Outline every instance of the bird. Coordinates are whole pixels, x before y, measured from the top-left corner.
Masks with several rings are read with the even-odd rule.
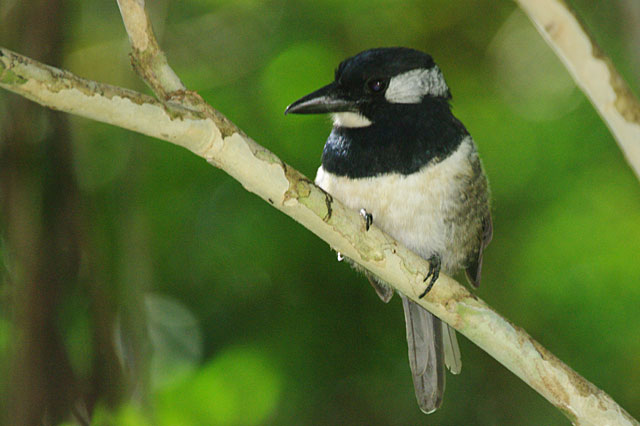
[[[347,206],[360,212],[368,228],[372,223],[429,262],[422,298],[436,282],[441,272],[451,275],[464,270],[469,283],[476,288],[480,285],[483,254],[493,235],[488,182],[474,141],[465,127],[452,113],[451,93],[440,69],[428,53],[405,47],[384,47],[366,50],[342,61],[335,71],[334,81],[290,104],[284,114],[331,114],[333,126],[324,146],[315,184]],[[410,367],[419,408],[425,413],[432,413],[441,406],[445,387],[445,365],[454,375],[461,372],[461,360],[455,330],[401,293],[404,310]],[[363,270],[380,298],[387,303],[393,295],[393,289],[381,279]]]

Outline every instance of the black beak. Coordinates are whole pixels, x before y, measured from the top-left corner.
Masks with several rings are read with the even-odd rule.
[[[310,94],[305,96],[289,105],[285,110],[285,114],[291,113],[298,114],[312,114],[321,113],[344,112],[350,111],[357,112],[356,103],[348,98],[335,81],[330,84],[321,88]]]

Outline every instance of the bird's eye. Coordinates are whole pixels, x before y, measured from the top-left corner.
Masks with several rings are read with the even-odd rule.
[[[379,93],[385,90],[387,85],[386,81],[383,79],[371,79],[367,81],[366,85],[369,90],[370,91],[374,93]]]

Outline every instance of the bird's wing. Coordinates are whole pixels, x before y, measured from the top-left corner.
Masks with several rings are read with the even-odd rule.
[[[393,288],[378,280],[376,277],[369,273],[365,272],[365,274],[369,282],[372,286],[381,300],[385,303],[389,302],[393,296],[394,292]]]
[[[424,413],[430,413],[436,410],[441,404],[445,386],[445,369],[443,343],[443,328],[440,320],[420,306],[401,295],[405,315],[407,335],[409,360],[412,373],[415,392],[419,407]]]
[[[468,280],[476,289],[480,285],[483,254],[484,250],[492,240],[493,232],[493,228],[491,214],[488,212],[483,220],[482,235],[482,239],[478,253],[477,259],[467,268],[465,272]]]

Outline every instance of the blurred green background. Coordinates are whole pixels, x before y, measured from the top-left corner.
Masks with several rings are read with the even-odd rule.
[[[57,398],[69,406],[82,395],[90,395],[96,424],[207,425],[365,424],[370,425],[549,425],[570,423],[552,405],[462,336],[463,374],[449,377],[443,408],[425,417],[416,405],[408,364],[403,315],[397,297],[388,306],[381,303],[365,279],[340,262],[326,244],[299,225],[242,188],[237,182],[182,148],[85,119],[51,113],[0,90],[0,199],[3,214],[0,230],[0,408],[9,422],[21,419],[20,407]],[[640,186],[602,120],[513,1],[426,1],[156,0],[148,4],[160,43],[180,78],[252,137],[308,176],[313,178],[330,125],[327,117],[282,116],[287,104],[330,81],[340,60],[370,47],[402,45],[430,52],[442,69],[453,94],[453,110],[474,136],[490,180],[493,196],[494,239],[485,255],[483,282],[477,294],[640,419]],[[149,92],[129,66],[129,47],[115,0],[4,0],[0,5],[0,45],[91,79]],[[598,1],[576,0],[571,2],[636,93],[640,93],[640,6],[637,0]],[[58,422],[66,416],[50,409],[47,414]]]

